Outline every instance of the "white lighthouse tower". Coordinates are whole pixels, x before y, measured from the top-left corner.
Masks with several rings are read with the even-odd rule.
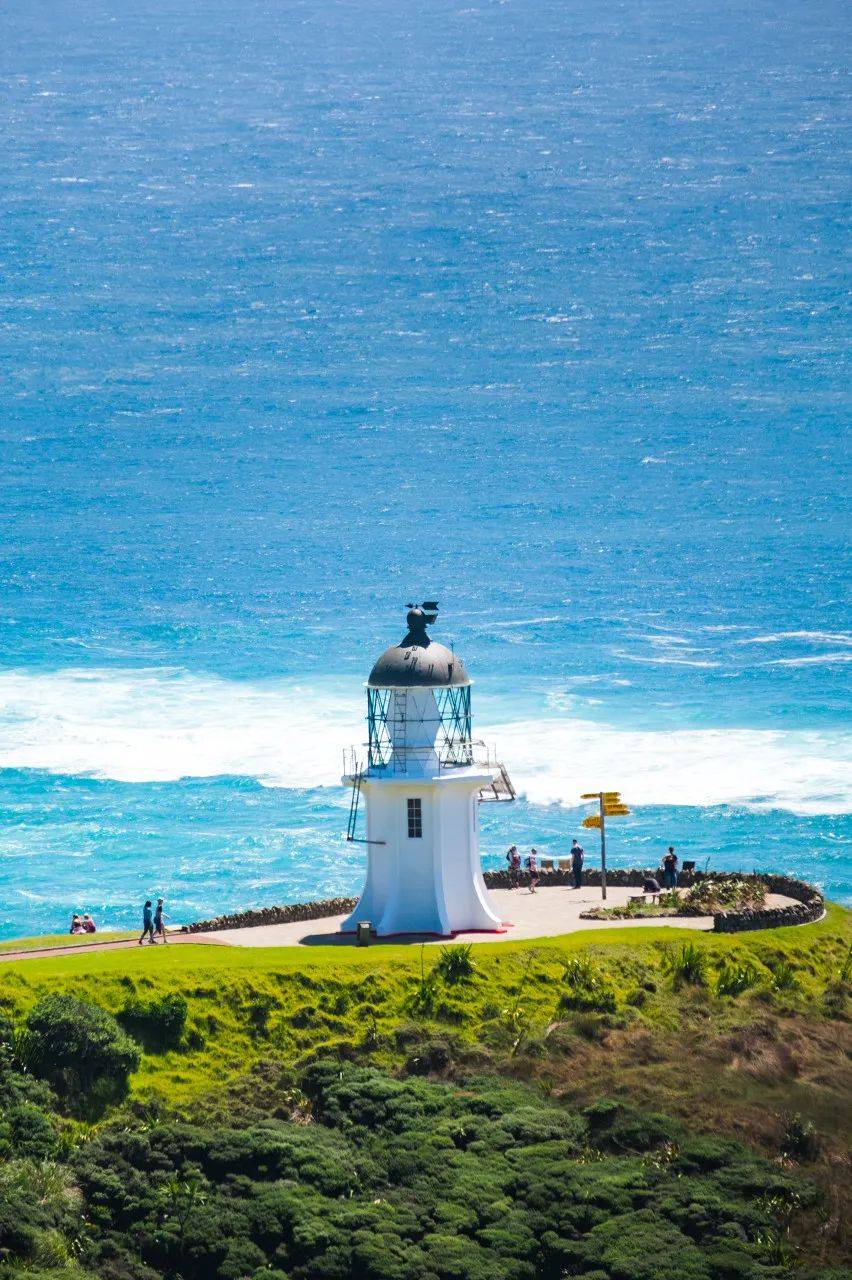
[[[379,937],[413,932],[449,936],[462,931],[501,931],[501,922],[483,881],[478,844],[478,804],[481,799],[514,799],[514,793],[505,770],[498,764],[484,762],[484,752],[476,751],[471,732],[470,681],[464,665],[452,651],[429,637],[426,627],[436,620],[437,603],[427,601],[422,608],[408,607],[408,632],[399,644],[387,649],[376,662],[368,679],[368,742],[365,768],[354,762],[344,779],[353,789],[348,839],[353,839],[360,796],[364,797],[366,813],[367,876],[361,898],[341,929],[350,932],[367,920]]]

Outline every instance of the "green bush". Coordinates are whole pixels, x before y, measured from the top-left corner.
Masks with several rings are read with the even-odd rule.
[[[773,991],[780,993],[785,993],[795,991],[799,984],[796,970],[786,957],[781,957],[772,961],[766,960],[771,973],[770,986]]]
[[[110,1013],[96,1005],[65,995],[56,994],[41,999],[29,1013],[19,1050],[27,1067],[38,1077],[47,1081],[71,1107],[81,1113],[97,1113],[109,1102],[123,1097],[127,1091],[129,1074],[139,1065],[140,1050]]]
[[[815,1158],[819,1150],[819,1139],[814,1125],[797,1113],[786,1113],[783,1117],[784,1129],[781,1146],[782,1154],[798,1161],[809,1161]]]
[[[706,986],[708,963],[704,950],[694,942],[685,942],[678,948],[669,948],[663,954],[663,966],[671,978],[675,990],[686,984],[697,986]]]
[[[561,1013],[568,1011],[609,1013],[616,1010],[616,993],[593,962],[587,957],[581,956],[568,959],[563,966],[563,979],[568,989],[561,992],[557,1010]]]
[[[725,964],[719,971],[716,978],[715,989],[716,995],[720,997],[736,997],[759,983],[759,974],[756,968],[748,962],[740,964]]]
[[[472,944],[459,944],[442,947],[439,959],[435,967],[435,971],[446,983],[450,985],[471,979],[475,972],[476,966],[472,956]]]
[[[148,1051],[162,1051],[175,1048],[180,1044],[184,1031],[188,1010],[187,1001],[179,994],[169,994],[147,1001],[136,997],[129,1001],[116,1017],[119,1024]]]

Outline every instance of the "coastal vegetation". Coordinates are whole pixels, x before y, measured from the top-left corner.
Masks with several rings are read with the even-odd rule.
[[[731,937],[699,934],[680,941],[664,928],[466,947],[248,950],[200,945],[51,957],[6,965],[0,976],[0,1276],[64,1280],[243,1280],[367,1277],[424,1280],[583,1276],[588,1280],[700,1280],[842,1275],[848,1215],[850,914],[832,906],[820,924]]]
[[[636,894],[623,905],[607,907],[594,907],[582,913],[582,919],[617,920],[674,916],[690,917],[709,916],[725,911],[755,910],[764,906],[767,896],[766,888],[757,877],[731,877],[702,879],[684,891],[670,890],[644,897]]]

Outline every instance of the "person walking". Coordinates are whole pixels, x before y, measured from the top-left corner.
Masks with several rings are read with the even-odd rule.
[[[673,846],[669,846],[668,851],[663,860],[664,878],[664,884],[667,889],[673,889],[677,887],[678,879],[677,872],[678,860]]]
[[[584,850],[579,844],[575,837],[572,843],[571,853],[572,871],[574,883],[573,888],[578,889],[582,887],[582,876],[584,857]]]
[[[506,856],[510,880],[510,888],[516,889],[519,884],[521,865],[521,856],[516,845],[513,844],[509,849]]]
[[[143,910],[143,930],[139,940],[140,947],[147,936],[151,945],[155,944],[153,912],[151,900],[146,900]]]
[[[530,893],[535,893],[539,880],[539,872],[537,858],[537,850],[533,847],[526,859],[526,865],[529,876],[529,889]]]
[[[157,901],[153,919],[154,927],[154,935],[160,935],[164,945],[167,941],[164,920],[170,918],[163,912],[164,900],[161,896]]]

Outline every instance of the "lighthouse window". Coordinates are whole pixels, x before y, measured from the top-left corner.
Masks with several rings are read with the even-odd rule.
[[[422,838],[422,803],[420,798],[408,798],[407,803],[408,833],[408,838]]]

